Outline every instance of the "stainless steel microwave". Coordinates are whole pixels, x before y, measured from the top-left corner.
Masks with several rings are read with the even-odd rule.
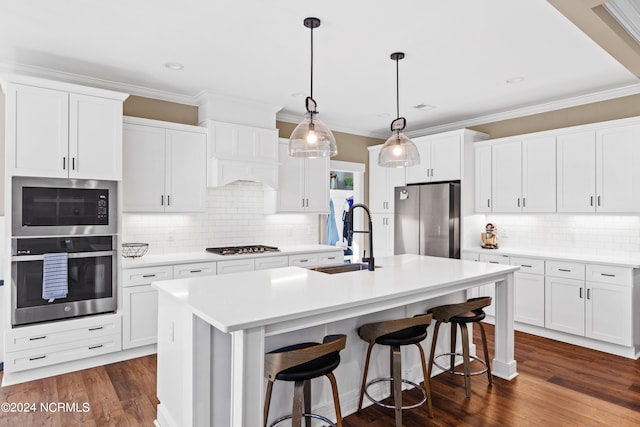
[[[116,215],[116,200],[117,182],[110,181],[23,177],[14,177],[12,185],[12,236],[60,236],[96,234],[106,235],[117,233]]]

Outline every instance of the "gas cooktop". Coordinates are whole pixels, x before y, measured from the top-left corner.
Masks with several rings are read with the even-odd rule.
[[[209,252],[220,255],[233,255],[252,254],[270,252],[277,252],[280,250],[276,247],[261,245],[251,245],[249,246],[234,246],[218,247],[206,248],[206,251]]]

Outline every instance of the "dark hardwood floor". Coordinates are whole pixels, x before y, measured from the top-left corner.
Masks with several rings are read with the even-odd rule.
[[[495,378],[492,388],[487,386],[486,376],[472,377],[472,397],[467,399],[464,392],[463,379],[457,376],[441,375],[431,380],[435,418],[429,419],[425,406],[404,412],[403,418],[405,427],[443,426],[640,426],[640,362],[545,339],[522,333],[516,333],[516,354],[519,376],[511,382]],[[0,388],[0,403],[79,402],[81,411],[75,412],[45,412],[15,413],[0,411],[0,426],[152,426],[158,401],[155,395],[156,356],[150,356],[9,387]],[[393,411],[371,405],[360,413],[345,417],[344,427],[388,427],[394,425]],[[402,397],[408,402],[419,398],[419,394],[407,390]],[[488,324],[489,346],[493,348],[493,328]],[[81,404],[85,402],[89,403],[89,411],[83,413]]]

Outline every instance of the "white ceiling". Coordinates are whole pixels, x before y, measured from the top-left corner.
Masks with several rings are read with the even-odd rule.
[[[322,119],[334,129],[384,137],[395,114],[395,64],[388,56],[395,51],[404,51],[407,57],[400,62],[400,113],[408,119],[408,130],[424,129],[606,90],[637,86],[639,80],[544,0],[405,0],[401,1],[359,0],[3,0],[0,16],[0,70],[44,75],[48,69],[63,72],[62,79],[75,80],[77,75],[95,79],[94,84],[106,87],[125,87],[130,94],[154,94],[163,99],[194,100],[204,90],[280,106],[279,118],[295,122],[304,113],[304,98],[309,92],[310,30],[303,26],[303,18],[314,15],[322,20],[322,26],[314,31],[314,95]],[[182,71],[171,71],[162,65],[173,60],[185,65]],[[436,105],[434,110],[420,111],[411,107],[420,104]],[[520,84],[508,84],[505,80],[519,75],[526,79]]]

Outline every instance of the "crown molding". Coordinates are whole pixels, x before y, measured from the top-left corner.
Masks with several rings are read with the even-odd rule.
[[[547,102],[514,109],[487,115],[475,117],[463,120],[414,130],[406,133],[410,138],[449,131],[490,123],[559,110],[622,97],[639,94],[640,92],[640,83],[635,83],[630,85],[614,88]]]
[[[81,75],[21,64],[14,64],[0,63],[0,73],[15,74],[58,81],[123,92],[132,95],[194,106],[198,105],[196,97],[148,88]]]

